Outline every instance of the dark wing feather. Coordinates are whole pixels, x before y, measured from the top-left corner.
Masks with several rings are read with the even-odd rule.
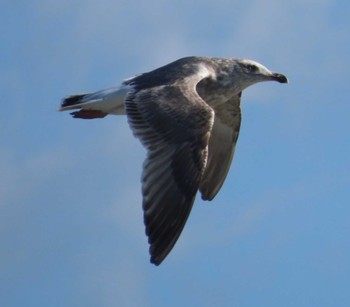
[[[202,199],[207,200],[212,200],[216,195],[222,186],[224,182],[230,167],[234,153],[236,144],[238,138],[241,121],[240,101],[241,95],[237,95],[230,99],[227,103],[218,105],[214,107],[215,115],[214,124],[211,133],[208,150],[208,159],[204,175],[200,185],[200,190],[202,195]]]
[[[183,79],[175,84],[144,89],[131,93],[126,100],[126,110],[130,126],[135,136],[141,141],[148,151],[143,170],[142,181],[144,220],[150,248],[151,262],[157,265],[161,263],[173,247],[182,231],[191,210],[205,166],[207,157],[207,147],[214,116],[213,111],[199,96],[195,91],[195,86],[203,76],[196,75]]]

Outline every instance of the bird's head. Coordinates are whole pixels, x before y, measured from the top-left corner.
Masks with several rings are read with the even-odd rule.
[[[239,59],[235,61],[233,69],[235,74],[238,74],[240,78],[244,83],[244,88],[249,86],[258,82],[269,81],[276,81],[280,83],[288,83],[288,80],[286,76],[280,73],[273,72],[268,69],[260,63],[251,60],[243,59]]]

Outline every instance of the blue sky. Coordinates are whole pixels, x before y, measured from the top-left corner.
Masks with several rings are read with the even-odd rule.
[[[0,15],[0,88],[2,109],[0,121],[0,306],[263,306],[350,306],[350,192],[349,81],[350,27],[348,1],[191,1],[102,1],[33,0],[2,3]],[[142,220],[140,176],[145,151],[129,130],[125,118],[111,116],[102,120],[86,121],[72,119],[69,114],[56,112],[61,98],[69,94],[93,91],[117,85],[125,78],[147,71],[186,55],[198,55],[251,58],[288,76],[291,84],[263,83],[248,89],[243,95],[243,124],[232,168],[219,195],[210,203],[197,199],[186,227],[174,249],[160,267],[149,264],[148,247]]]

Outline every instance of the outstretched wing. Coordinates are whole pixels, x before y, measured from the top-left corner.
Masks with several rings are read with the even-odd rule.
[[[212,200],[216,195],[222,186],[229,170],[235,150],[236,143],[238,138],[241,121],[241,117],[240,102],[241,94],[240,94],[230,99],[227,103],[214,106],[215,115],[214,124],[211,133],[208,150],[208,159],[204,175],[200,184],[200,191],[204,200]]]
[[[208,143],[213,122],[214,112],[199,96],[195,90],[196,84],[202,79],[208,76],[209,72],[202,68],[200,72],[178,80],[174,84],[160,85],[148,88],[143,85],[142,89],[137,89],[137,78],[134,92],[129,94],[126,100],[126,110],[129,124],[135,136],[141,141],[148,151],[143,170],[142,181],[144,220],[150,248],[151,262],[157,265],[161,263],[173,247],[182,231],[191,210],[206,164]]]

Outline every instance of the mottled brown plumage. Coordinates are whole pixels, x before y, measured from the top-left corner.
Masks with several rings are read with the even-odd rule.
[[[72,113],[74,117],[87,118],[101,117],[105,114],[126,114],[131,129],[147,150],[147,156],[143,166],[142,185],[144,220],[150,248],[151,262],[158,266],[172,249],[183,229],[191,210],[198,190],[200,191],[204,200],[212,200],[218,192],[223,184],[230,167],[239,133],[241,118],[240,103],[242,91],[254,83],[272,80],[287,84],[287,79],[284,75],[272,72],[260,64],[250,60],[229,58],[187,57],[178,60],[162,67],[127,80],[118,88],[105,90],[94,93],[67,97],[62,103],[61,110],[80,109]]]

